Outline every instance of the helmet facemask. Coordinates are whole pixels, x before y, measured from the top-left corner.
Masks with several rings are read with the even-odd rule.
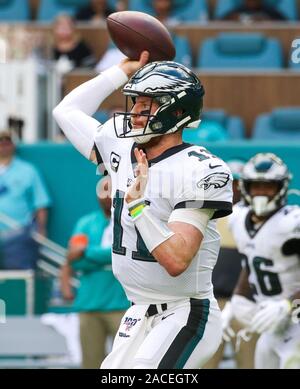
[[[288,187],[291,176],[286,165],[282,161],[282,160],[272,153],[259,153],[250,160],[244,167],[239,183],[242,196],[246,204],[250,206],[255,215],[259,217],[265,217],[274,212],[286,204]],[[277,192],[272,196],[264,195],[257,195],[255,196],[251,195],[251,184],[260,182],[261,183],[276,183],[278,187]]]
[[[274,196],[271,197],[266,195],[261,195],[251,196],[250,191],[251,183],[258,182],[255,180],[242,183],[242,190],[244,198],[246,202],[251,208],[256,216],[263,217],[268,215],[274,212],[278,209],[285,205],[286,201],[286,197],[288,186],[288,180],[278,181],[273,181],[274,183],[278,184],[278,189]],[[268,183],[272,181],[264,181],[262,181],[260,182],[264,182]]]

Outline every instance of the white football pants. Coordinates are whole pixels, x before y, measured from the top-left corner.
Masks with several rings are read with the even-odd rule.
[[[216,299],[195,299],[191,298],[171,303],[146,306],[142,305],[134,305],[128,309],[123,318],[115,338],[112,351],[101,365],[101,369],[194,369],[201,368],[213,355],[217,350],[221,342],[222,334],[220,311]]]

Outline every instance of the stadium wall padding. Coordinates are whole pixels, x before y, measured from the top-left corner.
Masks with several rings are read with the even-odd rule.
[[[32,145],[24,144],[20,144],[16,150],[19,156],[32,163],[38,168],[43,177],[51,196],[53,203],[50,213],[49,222],[49,238],[65,246],[75,223],[83,215],[97,209],[96,192],[95,188],[99,179],[95,165],[88,161],[83,157],[69,144],[55,144],[46,142]],[[294,189],[300,189],[300,144],[296,143],[282,143],[242,141],[242,142],[211,143],[204,145],[208,150],[224,159],[225,161],[235,158],[240,158],[246,160],[258,152],[274,152],[286,162],[293,174],[293,178],[290,187]],[[289,202],[300,204],[300,197],[292,194],[289,198]]]

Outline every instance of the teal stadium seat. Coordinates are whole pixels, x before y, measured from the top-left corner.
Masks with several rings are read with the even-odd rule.
[[[224,110],[209,110],[202,113],[202,120],[198,128],[194,130],[184,130],[183,137],[184,141],[191,143],[200,144],[205,141],[213,142],[217,141],[234,140],[242,140],[245,136],[245,126],[243,121],[240,117],[236,116],[231,116],[227,114]]]
[[[285,16],[287,20],[294,21],[298,19],[298,15],[297,4],[296,0],[264,0],[265,3],[275,8],[279,11]],[[238,6],[243,5],[243,0],[218,0],[215,7],[214,15],[214,19],[222,19],[225,15]]]
[[[241,70],[258,69],[262,69],[265,71],[272,71],[283,68],[283,54],[280,42],[274,38],[269,38],[259,33],[238,33],[227,32],[219,34],[217,37],[206,39],[202,44],[199,50],[198,57],[197,66],[201,68],[214,69],[237,69]]]
[[[258,140],[279,140],[296,141],[300,141],[300,106],[296,107],[292,107],[278,108],[269,113],[265,113],[258,116],[255,122],[252,134],[253,139]]]
[[[129,0],[128,5],[128,9],[132,11],[144,12],[153,15],[153,9],[151,5],[151,1],[145,0]]]
[[[176,49],[176,57],[175,55],[174,61],[178,62],[188,67],[192,67],[192,52],[190,44],[188,38],[183,36],[172,34],[172,38]]]
[[[3,22],[7,21],[10,22],[24,21],[28,21],[30,17],[30,11],[29,7],[28,0],[0,0],[0,21]]]
[[[111,9],[115,10],[117,6],[117,4],[119,0],[107,0],[108,5]]]
[[[77,9],[87,4],[88,0],[40,0],[40,7],[39,5],[37,20],[43,22],[53,21],[58,14],[62,13],[66,13],[72,15],[72,16],[76,13]]]
[[[174,10],[171,16],[171,19],[182,22],[204,21],[208,19],[208,13],[207,0],[174,0]],[[155,16],[153,8],[151,4],[153,0],[129,0],[128,9],[131,10],[149,13],[151,15]]]
[[[202,119],[204,121],[210,120],[211,121],[213,120],[217,122],[225,128],[228,134],[230,139],[234,140],[245,139],[245,125],[243,121],[239,116],[229,115],[223,110],[219,109],[214,110],[208,110],[203,112]]]
[[[196,129],[185,129],[183,133],[183,141],[191,144],[200,145],[206,142],[218,142],[227,141],[229,138],[225,128],[221,126],[218,122],[207,120],[209,121],[204,121],[200,123],[199,127]]]
[[[104,124],[109,118],[109,112],[106,110],[98,110],[93,116],[99,123]]]

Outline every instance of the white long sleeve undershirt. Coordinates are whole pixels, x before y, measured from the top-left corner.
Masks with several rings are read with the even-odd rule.
[[[58,124],[66,136],[79,152],[89,159],[94,145],[94,140],[95,132],[99,124],[97,120],[91,117],[97,110],[100,104],[115,90],[122,86],[128,80],[127,76],[119,66],[113,66],[91,80],[87,81],[70,92],[53,110],[53,115]]]

